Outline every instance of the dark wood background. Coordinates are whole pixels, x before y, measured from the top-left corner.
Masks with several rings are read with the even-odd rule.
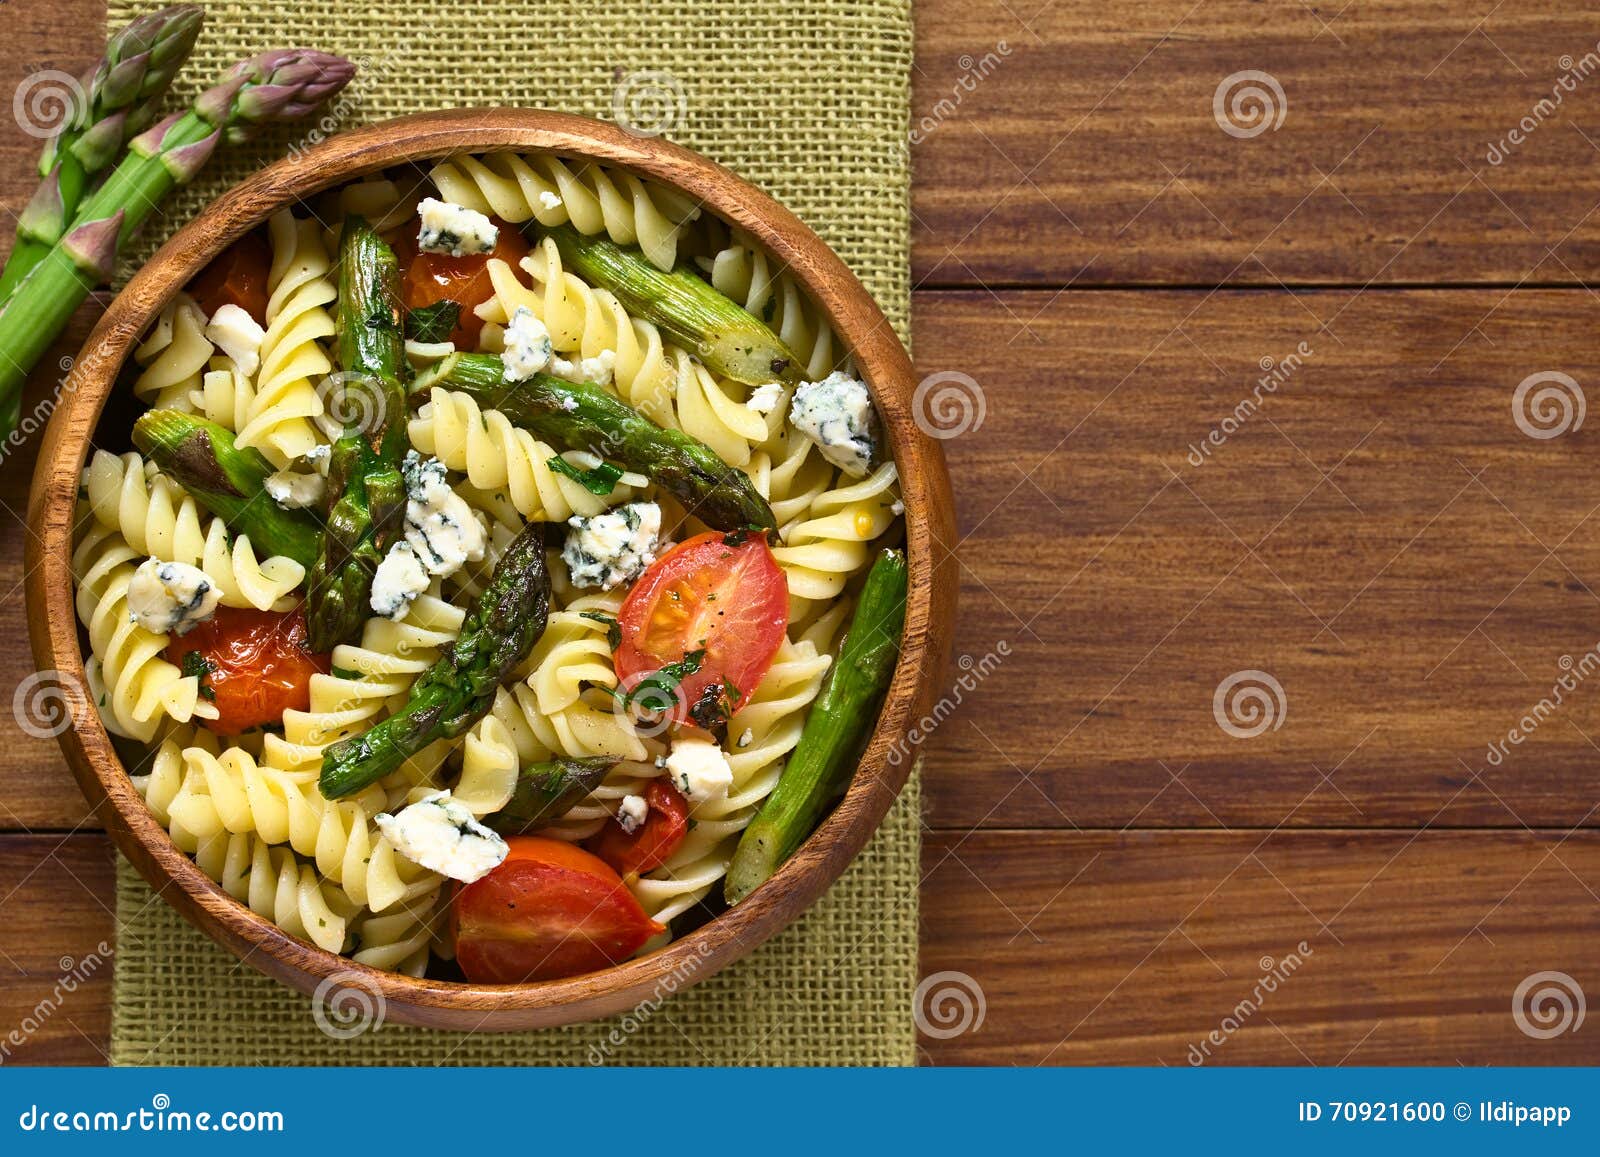
[[[1213,1053],[1214,1063],[1592,1064],[1600,1060],[1600,1021],[1542,1040],[1519,1030],[1512,995],[1529,975],[1556,970],[1600,995],[1599,687],[1582,686],[1497,767],[1485,754],[1600,638],[1596,419],[1549,440],[1526,437],[1513,419],[1512,393],[1527,376],[1555,370],[1594,390],[1600,244],[1600,58],[1593,15],[1569,0],[1530,11],[1485,0],[1336,3],[1165,0],[1113,6],[1076,0],[918,0],[913,321],[920,369],[968,374],[983,395],[983,424],[945,444],[957,482],[963,582],[957,653],[1011,652],[928,741],[922,974],[981,994],[982,1023],[923,1039],[928,1063],[1181,1063],[1303,941],[1302,965]],[[50,742],[19,735],[6,717],[0,760],[0,1034],[21,1021],[56,981],[61,956],[80,957],[111,932],[111,857]],[[0,64],[0,95],[40,68],[84,69],[103,41],[99,0],[11,0],[0,12],[11,51]],[[21,586],[25,463],[0,471],[0,686],[28,672]],[[109,980],[103,973],[11,1058],[29,1062],[98,1063],[107,1044]],[[1227,735],[1212,713],[1218,683],[1245,669],[1267,670],[1283,689],[1282,726],[1250,740]],[[1212,101],[1223,79],[1246,69],[1271,74],[1287,106],[1279,127],[1245,139],[1222,131]],[[1263,375],[1305,343],[1302,364],[1202,466],[1187,457]],[[13,211],[25,199],[36,141],[0,124],[0,195]],[[1534,128],[1496,164],[1489,149],[1528,117]]]

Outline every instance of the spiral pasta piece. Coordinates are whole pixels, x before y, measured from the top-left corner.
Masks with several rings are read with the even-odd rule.
[[[222,520],[203,515],[192,497],[135,452],[119,456],[97,450],[84,474],[84,489],[94,517],[103,526],[118,530],[130,548],[144,556],[200,567],[215,583],[224,605],[278,611],[289,609],[298,601],[295,593],[305,576],[304,566],[282,555],[259,560],[246,534],[231,539]]]
[[[315,220],[297,220],[287,208],[275,214],[268,225],[273,257],[268,279],[269,298],[255,390],[246,407],[245,422],[236,430],[238,445],[257,448],[280,469],[321,442],[312,423],[325,412],[317,384],[323,382],[334,366],[321,343],[335,336],[335,321],[327,306],[338,297],[329,255]]]
[[[781,267],[745,233],[736,230],[729,244],[714,255],[709,264],[708,277],[712,285],[766,323],[800,359],[807,380],[821,380],[841,364],[843,351],[829,322],[786,269]]]
[[[202,839],[195,853],[196,865],[229,894],[291,935],[337,953],[344,948],[348,920],[358,908],[337,888],[322,880],[311,866],[302,863],[287,849],[270,845],[247,834],[222,834]]]
[[[201,386],[203,373],[216,347],[204,336],[208,319],[195,301],[181,292],[165,307],[143,343],[134,352],[134,361],[144,369],[133,383],[134,394],[154,408],[171,408],[191,413],[196,409],[195,395]]]
[[[838,597],[848,580],[865,566],[871,557],[870,543],[884,533],[894,520],[896,471],[893,463],[886,463],[863,480],[828,490],[813,500],[805,515],[779,529],[783,544],[772,551],[785,574],[791,597],[791,624],[807,622],[818,603]]]
[[[683,231],[699,214],[699,208],[689,198],[619,169],[609,169],[587,161],[570,162],[549,154],[519,155],[504,153],[481,158],[459,156],[436,166],[430,174],[443,199],[518,225],[532,219],[547,227],[569,222],[586,236],[604,233],[619,245],[638,245],[652,263],[664,270],[672,270]]]

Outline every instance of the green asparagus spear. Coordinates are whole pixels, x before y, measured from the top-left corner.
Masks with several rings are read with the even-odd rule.
[[[618,761],[606,757],[574,758],[532,764],[522,770],[511,798],[503,808],[485,818],[486,825],[503,834],[519,834],[552,823],[589,795],[601,782]]]
[[[799,361],[772,329],[683,265],[669,273],[656,268],[637,247],[621,247],[602,235],[586,236],[567,224],[543,231],[555,241],[565,267],[587,282],[613,292],[630,313],[651,322],[721,375],[745,384],[758,385],[774,381],[799,382],[801,369]]]
[[[683,502],[689,511],[713,528],[729,531],[750,528],[775,530],[775,517],[746,474],[723,461],[712,449],[681,431],[662,428],[597,384],[571,382],[540,373],[518,383],[504,381],[502,359],[493,355],[456,353],[445,358],[417,376],[412,386],[413,398],[423,398],[435,386],[467,393],[483,407],[500,410],[512,423],[550,441],[619,461],[627,468],[645,475]]]
[[[111,279],[118,250],[173,188],[193,178],[222,140],[241,141],[260,123],[301,117],[345,85],[354,73],[354,66],[344,59],[307,49],[273,51],[235,65],[217,86],[199,96],[190,111],[163,120],[130,142],[127,156],[81,206],[69,229],[32,271],[0,311],[0,433],[1,442],[16,428],[25,376],[63,330],[74,310],[95,286]]]
[[[155,11],[133,21],[110,38],[103,58],[82,85],[81,96],[56,134],[46,144],[37,166],[42,182],[17,221],[15,246],[0,278],[0,305],[10,298],[27,274],[46,257],[73,219],[93,177],[115,162],[127,141],[151,125],[172,78],[189,55],[203,22],[203,10],[193,4]]]
[[[800,738],[777,785],[741,836],[727,872],[724,891],[729,904],[737,904],[778,869],[814,829],[825,807],[845,789],[860,749],[875,724],[878,704],[887,689],[897,661],[905,613],[907,574],[905,556],[898,550],[884,550],[869,573],[840,654],[808,716]]]
[[[341,241],[338,327],[342,394],[329,405],[346,426],[330,457],[327,519],[321,550],[308,580],[307,621],[311,649],[323,652],[356,636],[367,616],[373,576],[400,524],[406,496],[400,467],[406,447],[405,394],[399,376],[404,354],[398,291],[398,264],[393,252],[366,221],[354,216],[346,221]]]
[[[545,561],[546,523],[528,523],[506,549],[484,589],[468,608],[459,637],[414,684],[404,707],[366,732],[333,745],[325,752],[320,777],[320,790],[326,799],[340,799],[395,771],[404,761],[436,740],[457,737],[488,713],[499,685],[525,660],[547,625],[551,587]]]
[[[264,481],[274,468],[256,449],[236,447],[234,434],[223,427],[197,417],[172,410],[158,409],[145,412],[133,426],[134,444],[167,475],[180,483],[200,504],[219,517],[233,532],[247,535],[259,555],[283,555],[309,568],[316,559],[319,527],[307,512],[280,508],[264,493]]]

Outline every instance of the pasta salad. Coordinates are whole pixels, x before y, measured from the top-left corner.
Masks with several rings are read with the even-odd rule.
[[[872,399],[821,312],[761,247],[677,193],[622,170],[552,156],[499,154],[380,175],[284,210],[226,250],[165,308],[135,352],[129,375],[141,406],[129,446],[104,427],[84,473],[73,562],[90,691],[151,812],[212,881],[289,934],[376,968],[499,984],[597,971],[654,948],[741,900],[793,853],[847,785],[895,666],[907,592],[897,474]]]

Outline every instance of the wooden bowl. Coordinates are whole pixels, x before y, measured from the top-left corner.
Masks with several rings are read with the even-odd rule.
[[[911,761],[888,759],[892,746],[928,708],[943,665],[954,611],[957,574],[947,552],[954,539],[951,490],[940,446],[912,421],[913,366],[884,316],[843,262],[788,210],[723,167],[666,141],[631,136],[611,124],[541,110],[504,108],[423,114],[353,131],[268,167],[226,193],[164,245],[112,304],[88,339],[47,428],[30,499],[27,589],[33,650],[39,669],[58,671],[76,724],[60,740],[77,780],[124,855],[187,919],[252,966],[307,994],[326,984],[359,985],[381,996],[393,1021],[457,1030],[512,1030],[559,1025],[621,1013],[653,995],[665,977],[701,979],[751,951],[807,909],[865,845],[905,781]],[[492,986],[423,979],[375,970],[290,937],[223,891],[178,850],[138,796],[87,694],[70,567],[74,513],[80,477],[105,402],[126,357],[169,299],[224,248],[284,206],[391,165],[506,150],[595,158],[677,188],[756,237],[796,277],[830,319],[874,393],[898,467],[906,512],[910,589],[901,658],[878,723],[848,793],[794,857],[741,904],[659,951],[597,973],[550,982]]]

